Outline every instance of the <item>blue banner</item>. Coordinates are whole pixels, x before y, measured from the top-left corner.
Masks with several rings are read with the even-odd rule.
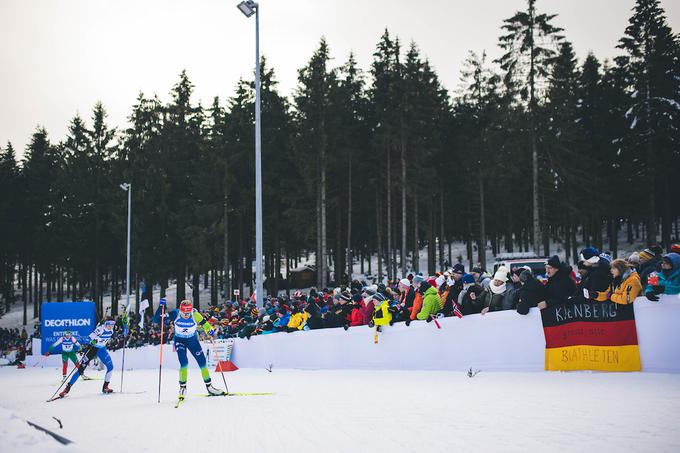
[[[41,307],[41,353],[46,353],[51,345],[63,335],[65,331],[70,330],[80,343],[87,343],[87,336],[96,328],[96,308],[94,302],[62,302],[54,303],[44,302]]]

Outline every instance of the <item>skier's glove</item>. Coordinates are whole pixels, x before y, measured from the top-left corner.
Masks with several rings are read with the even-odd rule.
[[[646,294],[647,299],[651,301],[659,301],[659,297],[656,294],[652,293],[648,293],[650,294]]]
[[[369,320],[368,326],[369,328],[373,328],[375,325],[374,321],[372,319],[370,322]]]
[[[215,329],[210,329],[207,333],[210,337],[214,336],[215,332]]]
[[[431,322],[433,318],[430,316],[426,319],[427,324],[428,323],[429,323]]]
[[[588,291],[588,298],[592,300],[596,300],[598,298],[599,294],[597,291],[590,290],[586,290]]]
[[[165,298],[161,298],[159,301],[160,306],[166,306],[167,304],[167,300]]]
[[[47,357],[50,356],[51,353],[49,351],[44,354],[46,358]]]

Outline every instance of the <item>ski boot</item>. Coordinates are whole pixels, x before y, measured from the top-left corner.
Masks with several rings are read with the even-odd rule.
[[[186,384],[180,384],[180,388],[178,398],[179,401],[183,401],[185,399],[186,391]]]
[[[218,396],[227,395],[225,394],[227,393],[220,389],[215,388],[211,383],[206,383],[206,388],[210,396]]]
[[[59,397],[62,398],[64,398],[69,392],[71,388],[71,385],[69,384],[67,384],[63,391],[59,393]]]
[[[102,388],[102,393],[107,394],[113,393],[113,391],[110,387],[109,389],[109,382],[107,382],[105,381]]]

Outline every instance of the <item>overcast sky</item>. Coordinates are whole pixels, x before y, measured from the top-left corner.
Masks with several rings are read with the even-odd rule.
[[[185,67],[195,87],[194,100],[209,105],[214,96],[229,97],[239,77],[251,77],[254,60],[254,18],[246,19],[235,7],[237,0],[0,0],[0,146],[11,140],[20,156],[37,124],[45,126],[53,142],[64,139],[69,120],[77,113],[89,120],[91,110],[96,101],[102,101],[109,113],[109,124],[123,128],[138,93],[157,94],[165,101],[180,72]],[[444,85],[451,90],[457,88],[461,66],[469,50],[486,51],[492,58],[498,56],[497,41],[502,21],[527,4],[524,0],[261,0],[261,49],[275,69],[282,94],[289,95],[296,86],[297,69],[306,63],[322,35],[327,38],[335,65],[340,66],[353,50],[362,68],[368,69],[375,46],[385,27],[405,43],[415,41],[437,71]],[[580,60],[591,50],[601,59],[616,56],[615,46],[626,26],[635,0],[537,0],[539,11],[559,14],[554,23],[564,28]],[[680,0],[661,0],[674,32],[680,29]]]

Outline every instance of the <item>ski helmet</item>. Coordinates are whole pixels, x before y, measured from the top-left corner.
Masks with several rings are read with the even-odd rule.
[[[180,312],[183,313],[190,313],[193,311],[193,307],[191,301],[187,300],[183,300],[180,304]]]

